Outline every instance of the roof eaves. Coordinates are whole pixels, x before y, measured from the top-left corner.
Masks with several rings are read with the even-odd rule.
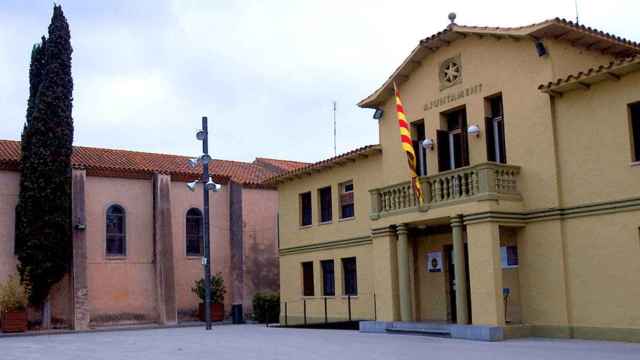
[[[266,185],[277,185],[288,180],[317,172],[343,164],[344,162],[353,161],[361,157],[367,157],[370,155],[383,152],[379,143],[374,145],[368,145],[345,153],[337,156],[310,164],[307,166],[292,170],[269,178],[262,182]]]
[[[549,94],[562,93],[578,89],[587,89],[593,84],[606,80],[618,80],[623,76],[629,73],[640,70],[640,56],[634,56],[616,60],[604,65],[596,66],[555,80],[538,86],[538,90]]]

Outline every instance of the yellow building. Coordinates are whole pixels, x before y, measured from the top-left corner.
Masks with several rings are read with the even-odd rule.
[[[377,110],[380,143],[274,177],[279,191],[280,282],[283,305],[281,321],[291,324],[357,320],[373,320],[361,323],[361,330],[445,332],[454,337],[494,340],[518,336],[570,337],[640,341],[640,75],[640,44],[558,18],[537,24],[515,28],[469,27],[451,23],[445,30],[422,40],[385,83],[357,105]],[[397,83],[411,127],[425,203],[418,204],[411,189],[407,158],[401,147],[392,84]]]

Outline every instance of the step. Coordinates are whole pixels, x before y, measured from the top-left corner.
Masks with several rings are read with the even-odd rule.
[[[429,335],[446,336],[450,336],[450,332],[448,329],[436,328],[399,328],[390,328],[386,329],[387,332],[396,333],[419,334]]]

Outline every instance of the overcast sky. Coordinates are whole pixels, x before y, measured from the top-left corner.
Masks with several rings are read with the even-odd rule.
[[[199,146],[193,134],[203,115],[209,116],[213,157],[249,161],[258,156],[307,161],[316,161],[333,155],[332,122],[332,101],[337,101],[338,153],[378,141],[377,126],[370,110],[357,108],[356,103],[374,90],[385,80],[421,39],[447,27],[447,13],[456,11],[458,25],[519,26],[555,17],[575,18],[574,0],[500,1],[481,1],[321,0],[317,1],[127,0],[96,1],[59,0],[70,24],[73,52],[75,144],[80,145],[190,155],[199,153]],[[52,1],[0,0],[0,139],[19,139],[24,120],[28,90],[28,72],[31,47],[46,32],[52,12]],[[587,25],[634,40],[640,40],[637,18],[640,8],[636,1],[613,1],[580,0],[580,21]]]

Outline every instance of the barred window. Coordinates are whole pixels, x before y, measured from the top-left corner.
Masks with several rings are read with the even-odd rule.
[[[126,216],[125,211],[122,206],[115,204],[117,205],[112,205],[107,209],[106,216],[106,256],[126,256]]]
[[[187,256],[199,256],[203,255],[203,214],[198,208],[192,208],[187,211],[186,218],[186,252]]]

